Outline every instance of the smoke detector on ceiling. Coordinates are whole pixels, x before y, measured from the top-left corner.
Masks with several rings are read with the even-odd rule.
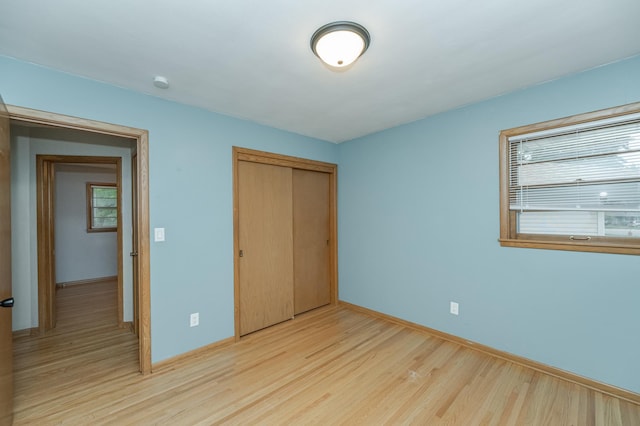
[[[161,89],[166,89],[169,87],[169,83],[166,77],[160,76],[155,76],[153,82],[154,86]]]

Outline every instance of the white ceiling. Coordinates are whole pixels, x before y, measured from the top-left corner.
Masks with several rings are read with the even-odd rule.
[[[333,142],[341,142],[521,88],[611,62],[640,53],[640,0],[374,0],[153,0],[0,0],[0,54],[206,109]],[[334,72],[323,66],[310,50],[309,38],[318,27],[336,20],[353,20],[365,26],[373,37],[368,52],[347,72]],[[171,86],[167,91],[152,87],[152,79],[156,74],[168,77]]]

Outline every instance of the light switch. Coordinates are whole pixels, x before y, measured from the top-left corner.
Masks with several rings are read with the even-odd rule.
[[[165,241],[165,229],[163,228],[154,228],[154,241],[156,242],[160,242]]]

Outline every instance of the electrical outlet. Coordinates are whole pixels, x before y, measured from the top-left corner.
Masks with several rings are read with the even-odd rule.
[[[450,313],[454,315],[458,315],[459,313],[459,304],[456,302],[451,301],[450,304]]]
[[[194,327],[199,325],[199,313],[192,313],[190,316],[190,327]]]

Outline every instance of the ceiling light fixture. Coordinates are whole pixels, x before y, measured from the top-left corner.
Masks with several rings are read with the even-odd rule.
[[[332,68],[344,68],[356,61],[367,49],[370,43],[370,36],[368,31],[362,26],[356,23],[347,21],[338,21],[322,26],[315,32],[311,38],[311,48],[315,55]]]

